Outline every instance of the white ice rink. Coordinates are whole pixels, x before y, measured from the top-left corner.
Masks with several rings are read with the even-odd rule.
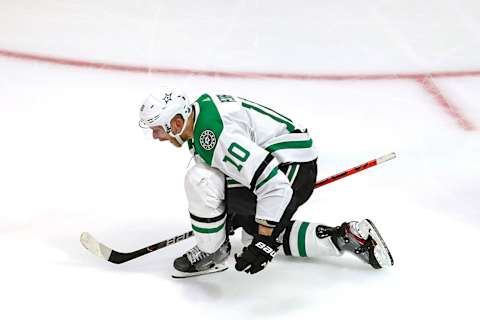
[[[105,1],[5,0],[0,2],[0,319],[326,319],[473,319],[478,312],[480,224],[480,3],[476,0],[266,1],[152,1]],[[137,127],[139,105],[150,90],[162,84],[181,85],[193,98],[207,90],[242,96],[274,108],[308,127],[320,152],[318,180],[389,152],[397,152],[397,159],[316,190],[309,202],[299,210],[294,218],[336,225],[346,220],[371,218],[383,234],[396,262],[392,269],[376,271],[352,257],[311,259],[277,256],[265,271],[253,276],[231,270],[214,275],[184,280],[171,279],[173,259],[195,244],[193,238],[122,265],[112,265],[91,255],[78,243],[81,232],[88,231],[107,244],[121,251],[132,251],[191,229],[182,178],[189,162],[189,152],[153,141]],[[233,238],[234,251],[242,250],[238,235]]]

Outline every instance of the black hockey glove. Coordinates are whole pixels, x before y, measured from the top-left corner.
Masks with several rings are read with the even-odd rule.
[[[235,253],[235,258],[236,262],[235,267],[237,271],[244,271],[247,273],[254,274],[264,269],[268,262],[272,260],[278,250],[279,244],[271,237],[256,235],[249,246],[243,248],[242,252],[238,257]]]

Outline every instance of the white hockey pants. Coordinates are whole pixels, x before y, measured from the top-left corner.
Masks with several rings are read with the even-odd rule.
[[[226,216],[224,200],[225,198],[225,177],[223,173],[202,163],[197,163],[189,169],[185,177],[184,183],[193,230],[196,238],[198,247],[203,251],[209,253],[213,253],[222,245],[226,238]]]

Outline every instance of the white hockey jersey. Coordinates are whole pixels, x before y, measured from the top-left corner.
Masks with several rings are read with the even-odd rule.
[[[292,196],[292,191],[288,179],[278,168],[279,164],[294,162],[307,162],[318,158],[312,140],[304,127],[298,127],[288,118],[269,108],[243,98],[226,95],[203,94],[195,101],[195,112],[194,137],[188,143],[190,150],[196,157],[196,161],[204,161],[210,166],[219,170],[232,179],[249,188],[257,195],[257,202],[256,218],[274,221],[279,221]],[[265,160],[270,153],[274,159],[267,164]]]

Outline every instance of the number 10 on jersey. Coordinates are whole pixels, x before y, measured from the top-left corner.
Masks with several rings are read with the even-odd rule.
[[[229,146],[228,151],[228,152],[234,159],[226,155],[224,156],[223,161],[226,162],[230,163],[236,167],[239,172],[240,172],[243,167],[242,163],[246,161],[249,157],[250,156],[250,152],[238,144],[234,142]]]

